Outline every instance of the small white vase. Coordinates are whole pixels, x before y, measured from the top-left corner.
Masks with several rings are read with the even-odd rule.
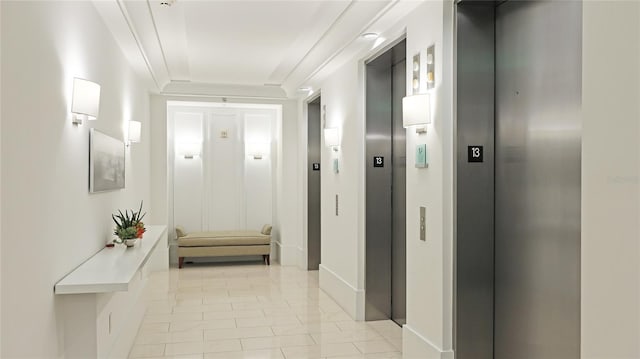
[[[123,243],[128,247],[133,247],[138,239],[134,238],[132,239],[127,239],[123,240]]]

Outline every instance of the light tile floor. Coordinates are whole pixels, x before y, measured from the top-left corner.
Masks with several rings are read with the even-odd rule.
[[[402,336],[401,328],[391,321],[356,322],[318,287],[318,272],[306,272],[293,267],[267,266],[257,263],[216,263],[203,265],[187,265],[182,269],[171,268],[168,272],[155,273],[150,277],[146,295],[147,311],[130,354],[130,358],[266,359],[339,358],[401,358]]]

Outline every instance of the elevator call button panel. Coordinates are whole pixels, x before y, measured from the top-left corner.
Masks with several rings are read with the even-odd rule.
[[[384,167],[384,157],[382,156],[374,156],[373,159],[373,167]]]
[[[320,169],[320,163],[312,163],[312,170],[315,171],[319,171]]]
[[[471,163],[479,163],[483,162],[483,146],[468,146],[468,162]]]

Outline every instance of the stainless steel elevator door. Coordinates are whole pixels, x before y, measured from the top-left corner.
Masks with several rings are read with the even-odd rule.
[[[321,259],[321,211],[320,207],[321,193],[321,172],[322,168],[314,168],[314,164],[320,165],[321,159],[321,137],[320,133],[321,129],[321,101],[319,97],[308,104],[308,165],[307,188],[307,215],[308,219],[307,230],[307,270],[318,270]]]
[[[387,52],[368,64],[366,68],[366,149],[365,153],[366,169],[366,200],[365,285],[365,320],[385,320],[391,317],[392,260],[391,256],[392,246],[392,167],[390,163],[392,152],[392,100],[391,53]],[[373,160],[374,156],[382,157],[383,167],[374,167]]]
[[[406,319],[406,153],[405,131],[402,125],[402,100],[406,91],[406,42],[403,40],[367,64],[366,69],[366,222],[365,268],[365,320],[375,320],[392,319],[402,325]],[[374,166],[374,157],[382,157],[382,166]]]
[[[495,190],[496,194],[495,251],[495,314],[494,353],[496,359],[525,359],[580,358],[580,232],[581,156],[581,1],[510,1],[496,7],[496,129]]]

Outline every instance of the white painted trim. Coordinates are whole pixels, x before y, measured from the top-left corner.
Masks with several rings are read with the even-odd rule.
[[[393,1],[388,4],[381,9],[367,24],[351,38],[351,40],[344,44],[338,49],[331,54],[313,71],[304,78],[305,79],[299,83],[308,83],[319,73],[333,61],[337,57],[346,50],[349,46],[360,38],[362,33],[366,31],[374,24],[385,15],[394,7],[399,3],[397,1]],[[281,82],[284,84],[291,74],[291,72],[284,81]],[[302,61],[295,66],[298,67]],[[336,25],[333,23],[332,27]]]
[[[298,265],[299,269],[307,271],[307,268],[306,253],[304,248],[302,247],[297,247],[298,253]]]
[[[365,319],[365,290],[363,289],[364,290],[359,290],[356,294],[356,314],[355,319],[358,321],[364,321]]]
[[[155,84],[157,89],[160,90],[164,87],[160,85],[146,52],[145,51],[139,36],[134,27],[133,22],[127,10],[123,0],[117,0],[116,2],[120,11],[137,46],[141,56],[144,61],[150,76]]]
[[[277,110],[281,112],[277,115],[280,116],[283,109],[283,104],[274,104],[252,103],[223,103],[200,101],[167,100],[167,107],[179,106],[180,107],[187,107],[194,106],[192,107],[211,108],[224,108],[257,109]]]
[[[322,264],[319,264],[319,276],[320,288],[328,294],[333,299],[354,319],[360,321],[364,320],[364,290],[355,288],[340,276]]]
[[[239,99],[259,100],[280,101],[285,101],[290,99],[284,96],[280,97],[274,96],[265,96],[239,95],[217,94],[198,93],[194,92],[192,93],[170,92],[160,91],[160,95],[171,97],[186,97],[209,98],[216,98]]]
[[[407,357],[411,358],[440,359],[454,359],[454,354],[453,350],[443,350],[415,330],[410,325],[406,324],[403,327],[403,354]]]
[[[279,254],[278,259],[281,266],[294,266],[298,265],[299,258],[298,251],[298,247],[294,245],[284,245],[279,241],[275,241],[276,249]]]
[[[298,145],[299,153],[306,155],[299,156],[300,168],[299,176],[301,177],[300,181],[301,195],[299,198],[301,218],[302,228],[301,236],[302,240],[302,251],[300,259],[300,268],[307,271],[308,265],[308,166],[308,120],[308,108],[309,104],[312,100],[308,99],[299,101],[299,113],[301,113],[298,124]],[[312,95],[314,99],[321,95],[319,91]]]
[[[152,9],[151,8],[151,4],[147,0],[147,7],[149,18],[153,26],[153,30],[161,56],[165,69],[171,82],[172,77],[170,69],[166,59],[165,49],[163,48],[155,18],[154,18]],[[185,39],[187,34],[182,34],[185,35]],[[118,0],[121,1],[123,0]]]

